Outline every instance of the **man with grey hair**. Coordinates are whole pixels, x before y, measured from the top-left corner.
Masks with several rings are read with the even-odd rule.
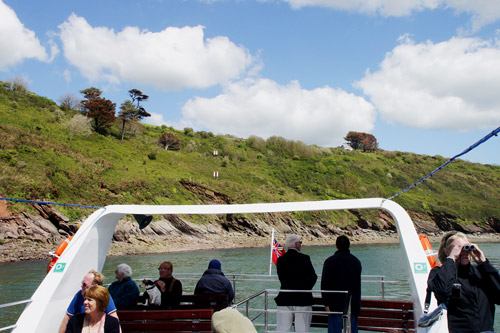
[[[277,272],[281,285],[280,289],[285,290],[312,290],[317,280],[317,276],[309,256],[301,253],[300,252],[302,245],[299,235],[293,234],[287,237],[286,242],[287,252],[277,259]],[[295,332],[309,332],[309,329],[312,317],[312,312],[313,297],[311,292],[280,292],[275,299],[278,311],[277,316],[277,332],[291,332],[293,323],[295,326]],[[303,313],[308,310],[310,313]]]
[[[136,307],[139,294],[139,289],[136,283],[131,279],[132,271],[131,267],[124,263],[117,266],[115,273],[117,280],[110,285],[108,289],[110,294],[113,298],[117,309],[120,310],[128,310],[133,309]]]

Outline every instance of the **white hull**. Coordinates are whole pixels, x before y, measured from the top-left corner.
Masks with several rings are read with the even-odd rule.
[[[406,267],[414,305],[414,313],[416,320],[421,316],[426,292],[426,282],[430,267],[425,253],[421,245],[412,221],[406,211],[394,201],[378,198],[364,199],[336,200],[325,201],[274,203],[222,205],[167,205],[163,206],[143,205],[112,205],[96,211],[82,225],[54,267],[42,282],[31,298],[32,302],[28,305],[17,321],[17,328],[12,332],[56,332],[64,316],[68,304],[80,286],[82,277],[91,269],[102,271],[116,225],[120,218],[128,214],[154,215],[159,214],[231,214],[333,210],[358,209],[381,209],[390,213],[396,223]],[[420,329],[417,332],[447,332],[446,318],[444,316],[442,325],[434,325],[432,330]],[[431,310],[437,305],[434,299]]]

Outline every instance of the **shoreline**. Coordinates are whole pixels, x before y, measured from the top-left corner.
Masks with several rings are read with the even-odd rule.
[[[185,235],[174,235],[149,239],[142,238],[123,241],[113,241],[108,252],[108,256],[117,256],[151,254],[165,254],[175,252],[182,252],[244,248],[270,248],[270,236],[249,236],[236,233],[230,233],[223,235],[204,235],[200,237]],[[0,245],[0,263],[40,260],[50,261],[49,252],[57,249],[57,244],[24,238],[7,241]],[[352,245],[389,244],[399,244],[399,237],[396,231],[384,232],[361,229],[344,233],[350,238]],[[336,236],[328,237],[315,237],[310,234],[305,234],[302,238],[305,247],[312,246],[330,246],[335,247]],[[500,233],[492,234],[488,233],[478,234],[468,234],[467,236],[472,243],[483,243],[500,242]],[[445,232],[426,234],[436,248]],[[275,236],[280,244],[284,245],[286,235],[280,234]]]

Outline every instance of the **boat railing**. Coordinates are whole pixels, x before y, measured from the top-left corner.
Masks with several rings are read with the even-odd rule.
[[[290,292],[297,293],[311,293],[316,294],[327,293],[348,294],[347,291],[315,290],[296,290],[274,289],[264,289],[232,305],[232,308],[244,313],[246,317],[250,319],[255,327],[263,327],[264,332],[272,332],[271,329],[275,329],[277,326],[275,323],[271,324],[271,320],[270,315],[283,312],[273,306],[271,306],[272,302],[269,302],[269,298],[281,292],[286,293]],[[318,315],[327,316],[331,314],[338,315],[342,315],[343,319],[343,333],[351,333],[350,321],[351,313],[351,303],[349,299],[349,302],[346,313],[333,311],[319,311],[315,310],[309,311],[292,311],[295,313],[310,313],[313,315]],[[256,306],[263,306],[263,308],[255,307],[251,307],[250,303],[255,301],[260,303]],[[263,317],[263,322],[258,322],[258,320]],[[244,309],[240,309],[240,307],[244,307]]]
[[[2,304],[0,305],[0,309],[4,309],[7,308],[12,307],[23,304],[28,304],[32,302],[32,300],[31,299],[27,299],[25,300],[18,301]],[[10,330],[14,330],[12,329],[16,328],[16,324],[0,328],[0,332]]]
[[[224,274],[231,281],[236,298],[236,300],[248,297],[259,291],[269,287],[268,283],[272,283],[279,288],[279,280],[277,275],[255,274]],[[401,281],[387,280],[384,275],[361,275],[362,290],[370,289],[372,293],[370,294],[363,293],[363,298],[390,299],[400,299],[408,295],[402,295],[386,289],[400,285],[408,285],[408,281]],[[189,291],[194,291],[194,288],[201,275],[200,273],[175,273],[174,276],[183,282],[183,289]],[[363,288],[369,285],[380,285],[380,288]],[[321,277],[317,278],[316,286],[321,286]],[[143,279],[134,279],[139,285]],[[146,278],[154,281],[158,278]],[[255,288],[248,288],[251,284]]]

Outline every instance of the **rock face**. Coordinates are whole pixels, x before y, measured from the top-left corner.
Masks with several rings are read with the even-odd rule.
[[[291,233],[299,234],[307,245],[323,245],[334,244],[336,235],[345,234],[349,235],[353,243],[375,243],[396,242],[398,238],[395,224],[390,216],[384,211],[379,211],[375,218],[371,214],[371,220],[367,220],[359,211],[349,211],[357,223],[343,228],[319,219],[316,224],[307,224],[297,220],[292,213],[277,213],[234,215],[216,215],[207,223],[194,223],[187,220],[184,216],[172,215],[155,216],[154,221],[141,231],[134,219],[123,219],[117,224],[109,254],[164,253],[174,251],[224,248],[269,246],[271,233],[274,227],[276,238],[283,243],[287,235]],[[60,242],[77,231],[79,225],[70,223],[68,218],[51,206],[34,204],[39,215],[18,214],[14,216],[0,200],[0,261],[13,261],[31,259],[49,259],[48,252],[54,250]],[[475,224],[463,225],[458,223],[455,217],[439,213],[429,214],[409,212],[418,233],[439,237],[444,231],[457,230],[470,234],[496,234],[500,229],[500,220],[492,218],[484,225]],[[182,182],[183,186],[197,196],[203,202],[209,204],[229,204],[233,201],[224,194],[218,193],[191,182]]]

